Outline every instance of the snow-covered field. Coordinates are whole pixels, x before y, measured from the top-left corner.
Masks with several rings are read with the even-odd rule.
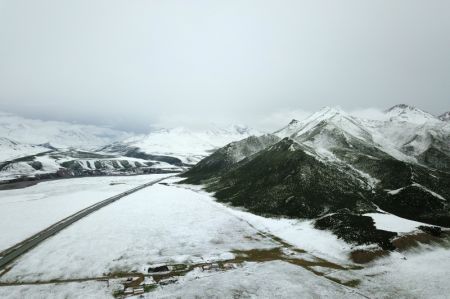
[[[114,298],[111,296],[112,290],[106,287],[106,282],[86,281],[88,282],[78,282],[59,284],[28,285],[18,286],[8,286],[0,287],[0,298],[9,299],[23,299],[59,299],[63,298],[72,299],[87,299],[85,298],[93,299]]]
[[[226,209],[230,213],[252,225],[260,231],[274,235],[295,246],[301,248],[318,257],[326,259],[333,262],[342,263],[348,263],[348,254],[352,251],[352,246],[336,237],[335,235],[328,231],[320,230],[314,228],[311,220],[300,220],[281,218],[269,218],[260,216],[235,207],[229,207],[221,203],[216,202],[213,195],[201,190],[201,187],[192,185],[184,185],[182,186],[203,195],[204,199],[222,209]]]
[[[315,275],[305,269],[280,261],[274,261],[263,263],[246,263],[243,267],[224,272],[212,272],[193,271],[184,276],[177,283],[158,288],[150,293],[145,294],[144,298],[233,298],[364,298],[355,290],[343,287],[331,281]],[[76,283],[24,286],[0,287],[0,297],[6,298],[111,298],[112,286],[108,289],[105,282],[88,282],[86,283]]]
[[[347,257],[352,247],[328,232],[314,229],[310,221],[268,218],[259,216],[218,203],[213,197],[196,186],[174,185],[178,178],[172,178],[126,197],[84,218],[46,241],[14,262],[13,267],[0,278],[0,283],[47,281],[61,279],[93,278],[120,271],[144,273],[149,265],[164,263],[183,263],[190,264],[231,259],[236,256],[236,250],[268,249],[280,246],[279,238],[299,249],[305,250],[309,260],[320,258],[342,265],[347,269],[317,266],[311,267],[318,275],[303,267],[281,260],[270,260],[263,262],[245,262],[236,268],[228,271],[204,272],[196,268],[170,285],[160,286],[145,294],[145,298],[357,298],[445,298],[450,291],[447,281],[450,274],[450,250],[444,245],[425,245],[403,253],[397,252],[359,268],[348,269],[352,264]],[[88,281],[38,285],[0,286],[0,298],[110,298],[117,285],[113,281],[109,287],[103,281]],[[395,229],[400,232],[414,230],[417,224],[391,215],[373,214],[377,227]],[[333,279],[343,281],[360,281],[359,285],[353,288],[337,283]],[[93,178],[99,180],[119,180],[124,178]],[[105,188],[114,187],[106,184]]]
[[[276,246],[270,239],[258,235],[258,231],[227,211],[213,204],[203,195],[190,190],[157,184],[126,197],[79,221],[43,243],[19,259],[16,265],[2,278],[3,282],[20,280],[29,281],[71,278],[97,277],[107,273],[132,270],[145,271],[145,265],[161,263],[195,263],[211,260],[222,260],[232,258],[234,249],[247,250],[257,248],[268,248]],[[77,261],[70,264],[66,261]]]
[[[168,174],[160,175],[153,175],[106,177],[93,177],[66,179],[42,182],[36,185],[22,189],[8,190],[0,191],[0,251],[9,247],[23,240],[60,220],[82,209],[107,198],[137,186],[164,176]]]
[[[450,275],[450,244],[438,246],[423,245],[415,249],[400,253],[394,252],[389,256],[375,261],[367,265],[362,270],[335,271],[326,276],[338,278],[358,279],[362,282],[358,287],[359,290],[371,298],[449,298],[450,290],[450,286],[448,282]]]
[[[145,298],[198,298],[199,294],[202,298],[364,298],[355,290],[345,287],[316,275],[300,267],[285,262],[277,261],[263,263],[247,263],[241,268],[225,272],[210,273],[206,274],[200,271],[190,273],[182,279],[179,283],[170,285],[164,288],[160,288],[153,292],[146,295]],[[198,290],[202,290],[200,294]]]

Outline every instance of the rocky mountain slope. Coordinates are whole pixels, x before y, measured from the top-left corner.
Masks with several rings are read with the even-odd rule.
[[[450,144],[448,141],[450,138],[450,124],[432,115],[417,108],[403,105],[398,105],[387,111],[388,120],[379,122],[372,123],[371,128],[376,141],[387,149],[394,149],[413,159],[412,162],[416,162],[420,164],[434,168],[448,171],[450,168]],[[398,156],[401,160],[407,160],[407,158]]]
[[[211,177],[213,177],[226,172],[236,163],[280,141],[280,138],[274,135],[268,134],[258,136],[251,136],[242,140],[231,143],[216,151],[207,158],[202,160],[193,168],[189,171],[190,177],[192,181],[198,183]]]
[[[285,127],[263,138],[250,138],[228,145],[201,161],[184,175],[187,183],[205,183],[208,191],[214,191],[218,200],[245,207],[257,213],[280,215],[301,218],[315,219],[318,227],[331,230],[347,241],[362,244],[375,243],[386,249],[392,249],[391,239],[396,235],[376,228],[372,219],[364,214],[382,210],[399,216],[433,225],[450,227],[450,192],[449,151],[450,137],[448,124],[419,109],[405,105],[399,105],[385,111],[386,119],[381,121],[359,119],[338,109],[325,108],[302,121],[292,121]],[[239,149],[248,147],[255,149],[244,153]]]

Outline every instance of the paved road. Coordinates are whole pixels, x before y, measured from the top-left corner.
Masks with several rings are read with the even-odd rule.
[[[167,179],[169,177],[165,177],[139,186],[119,194],[106,199],[88,207],[58,222],[36,234],[21,242],[1,252],[0,253],[0,270],[4,269],[8,264],[26,252],[39,244],[51,236],[57,233],[73,223],[90,214],[128,195]]]

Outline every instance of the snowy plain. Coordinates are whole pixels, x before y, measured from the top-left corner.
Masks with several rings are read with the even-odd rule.
[[[365,298],[358,291],[348,288],[316,275],[300,267],[281,261],[273,261],[262,263],[246,263],[243,267],[229,271],[224,272],[208,273],[206,274],[200,271],[188,273],[179,283],[170,285],[166,287],[157,289],[153,292],[146,294],[144,298],[252,298]],[[200,294],[199,290],[203,290]]]
[[[164,263],[192,263],[218,261],[233,258],[234,250],[268,249],[280,246],[271,236],[275,236],[303,250],[313,259],[319,257],[346,266],[352,265],[347,256],[352,246],[338,239],[329,232],[315,229],[310,221],[261,217],[217,202],[211,195],[196,186],[174,184],[180,178],[169,178],[163,182],[128,196],[84,218],[43,243],[17,260],[10,271],[0,277],[0,282],[27,282],[94,277],[118,271],[134,271],[144,273],[149,265]],[[450,291],[447,281],[450,274],[450,251],[447,245],[426,245],[401,253],[397,252],[356,269],[339,270],[321,267],[314,268],[319,275],[300,267],[278,260],[263,262],[245,262],[239,267],[230,271],[202,272],[197,269],[190,272],[173,284],[158,287],[151,292],[145,294],[145,298],[356,298],[445,298]],[[89,282],[15,286],[0,286],[0,298],[111,298],[114,285],[107,287],[105,282],[89,281]],[[387,225],[399,232],[414,230],[417,223],[387,214],[368,215],[374,217],[377,227],[382,228]],[[355,289],[334,282],[329,279],[338,279],[342,281],[361,281]]]
[[[103,177],[95,177],[77,178],[56,180],[41,182],[36,185],[21,189],[9,190],[0,190],[0,241],[0,251],[5,249],[25,239],[60,220],[76,212],[93,204],[142,184],[168,175],[151,174],[153,175],[131,176]]]
[[[325,276],[343,279],[359,279],[361,282],[357,289],[371,298],[427,298],[439,299],[449,298],[450,290],[450,286],[448,282],[450,275],[450,244],[447,240],[447,244],[435,245],[422,245],[416,248],[400,253],[394,252],[386,257],[374,261],[360,270],[335,271]]]
[[[317,257],[326,259],[333,262],[342,263],[349,263],[348,255],[352,249],[351,245],[339,239],[329,231],[320,230],[313,228],[313,221],[309,220],[280,218],[274,218],[264,217],[248,212],[243,209],[235,207],[231,207],[216,201],[212,194],[202,190],[201,186],[191,185],[182,185],[183,187],[194,191],[201,195],[203,199],[237,217],[248,223],[260,231],[274,235],[282,239],[288,243],[304,250]],[[171,181],[177,181],[177,178],[172,178]]]
[[[93,299],[114,298],[111,296],[112,290],[106,287],[106,282],[86,281],[88,282],[76,282],[60,284],[25,285],[19,286],[4,286],[0,287],[0,298],[5,299],[48,299],[59,299],[63,298],[72,299]]]
[[[126,197],[81,220],[43,243],[15,262],[11,270],[1,277],[1,282],[25,281],[26,282],[95,277],[116,271],[132,271],[145,272],[147,265],[166,263],[194,263],[226,260],[234,257],[233,250],[268,249],[281,246],[271,238],[260,233],[274,233],[289,232],[285,235],[292,241],[311,238],[314,229],[308,224],[300,227],[286,220],[258,217],[252,218],[250,213],[239,211],[218,203],[207,193],[184,186],[157,184]],[[174,284],[158,288],[150,293],[146,294],[146,298],[236,298],[271,298],[275,296],[282,298],[316,298],[320,297],[361,298],[357,291],[316,275],[306,269],[280,261],[261,263],[249,262],[236,269],[224,272],[204,272],[197,270],[190,272]],[[112,287],[108,288],[104,282],[73,283],[0,287],[0,296],[7,298],[25,297],[30,298],[59,298],[63,297],[78,298],[109,298],[113,291]],[[337,239],[326,240],[330,235],[325,233],[318,237],[325,242],[323,249]],[[175,183],[178,179],[169,178],[167,182]],[[294,239],[295,231],[299,233]]]
[[[194,263],[229,259],[233,257],[232,250],[248,250],[256,248],[270,248],[278,246],[271,239],[258,235],[258,231],[237,217],[203,199],[203,195],[190,190],[157,184],[121,199],[84,218],[38,246],[20,258],[9,272],[2,277],[1,281],[30,281],[75,278],[98,277],[110,272],[135,270],[143,272],[148,265],[163,263]],[[77,261],[71,264],[66,261]]]

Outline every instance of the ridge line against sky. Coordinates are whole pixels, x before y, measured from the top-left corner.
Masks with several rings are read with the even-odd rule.
[[[383,110],[399,103],[407,103],[436,115],[449,111],[450,86],[450,2],[445,0],[425,1],[415,0],[381,1],[271,0],[227,1],[195,0],[187,1],[165,0],[152,1],[94,0],[0,0],[0,109],[29,117],[111,126],[118,129],[145,131],[151,126],[172,126],[177,123],[244,123],[257,127],[261,120],[293,114],[297,111],[316,111],[325,106],[339,106],[348,112],[368,107]]]
[[[220,128],[224,129],[230,126],[235,125],[242,126],[258,130],[261,132],[271,132],[279,129],[287,125],[293,120],[302,121],[322,110],[329,108],[340,110],[347,114],[361,119],[387,121],[387,109],[380,110],[376,108],[372,108],[349,110],[345,110],[338,106],[325,106],[315,111],[296,110],[284,111],[277,111],[265,116],[260,119],[254,119],[251,123],[239,122],[230,122],[230,120],[218,120],[214,122],[207,122],[200,120],[191,119],[184,116],[174,117],[172,122],[170,117],[168,121],[159,123],[148,123],[140,127],[136,130],[117,127],[113,125],[74,121],[61,119],[62,120],[47,119],[37,116],[28,117],[28,119],[40,121],[59,122],[85,126],[95,126],[112,129],[125,131],[130,133],[141,134],[158,131],[162,129],[186,128],[190,130],[208,130],[216,128]],[[1,117],[12,117],[27,118],[27,116],[5,111],[0,111],[0,123],[6,121]],[[426,114],[430,114],[427,111],[423,111],[420,107],[413,107],[422,111]],[[435,115],[431,114],[438,119],[439,115]]]

